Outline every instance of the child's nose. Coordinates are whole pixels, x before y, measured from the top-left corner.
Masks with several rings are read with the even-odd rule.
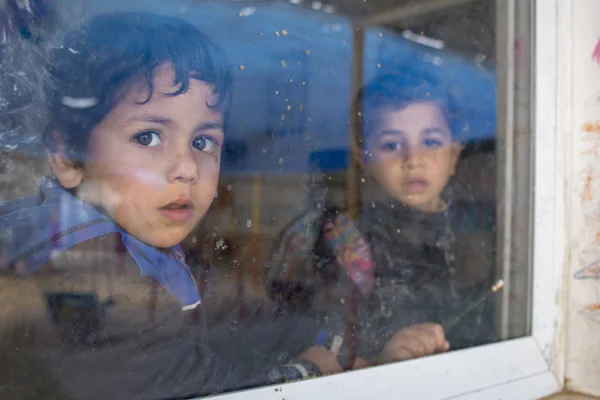
[[[417,146],[405,146],[403,157],[404,155],[405,166],[408,168],[413,168],[417,167],[422,166],[423,162],[423,150]]]
[[[198,179],[199,173],[198,165],[190,150],[176,154],[173,158],[168,175],[169,182],[195,183]]]

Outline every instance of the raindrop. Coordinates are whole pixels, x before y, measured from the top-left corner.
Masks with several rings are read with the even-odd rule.
[[[252,15],[255,14],[256,10],[256,8],[252,6],[251,6],[243,8],[239,13],[239,16],[242,17],[247,17]]]
[[[284,35],[284,36],[288,34],[288,31],[284,29],[280,32]]]
[[[282,164],[284,162],[283,158],[279,158],[279,164]]]
[[[248,220],[246,221],[246,225],[249,229],[252,225],[252,221],[251,220]]]
[[[196,236],[192,237],[192,243],[196,243],[197,241],[196,237],[194,237]]]
[[[333,5],[329,4],[325,4],[323,7],[323,12],[330,13],[330,14],[335,12],[335,7]]]
[[[289,104],[287,107],[288,110],[291,110],[291,106]]]
[[[281,117],[281,119],[282,121],[286,119],[286,116],[282,114]]]
[[[286,67],[287,64],[285,60],[282,60],[281,62],[281,66],[284,67]]]
[[[280,36],[280,32],[279,31],[275,31],[275,36]]]
[[[231,191],[232,190],[232,186],[233,185],[229,184],[227,186],[227,191]]]
[[[240,70],[244,70],[245,68],[245,66],[244,65],[240,65],[239,68]]]

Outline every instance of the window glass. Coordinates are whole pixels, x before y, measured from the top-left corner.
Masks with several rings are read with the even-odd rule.
[[[171,399],[222,393],[421,358],[529,335],[531,321],[530,226],[530,143],[531,5],[493,0],[437,2],[433,1],[153,1],[9,0],[0,3],[0,345],[0,397],[26,399],[82,398]]]

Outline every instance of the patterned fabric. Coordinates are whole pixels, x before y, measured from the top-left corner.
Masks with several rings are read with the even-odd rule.
[[[369,247],[353,221],[344,214],[340,214],[332,219],[324,218],[323,212],[309,211],[292,222],[284,231],[280,239],[274,246],[268,266],[268,289],[273,297],[279,299],[289,309],[297,309],[296,305],[291,304],[294,294],[302,291],[311,293],[318,278],[314,267],[320,261],[314,252],[316,241],[323,236],[331,253],[335,255],[338,264],[344,268],[362,295],[367,295],[373,288],[374,282],[372,257]]]

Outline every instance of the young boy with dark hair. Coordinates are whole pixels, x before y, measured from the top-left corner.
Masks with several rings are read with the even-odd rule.
[[[282,309],[299,311],[322,321],[332,333],[337,332],[338,342],[334,350],[340,354],[340,363],[349,365],[345,359],[349,354],[357,357],[364,366],[412,358],[452,348],[462,348],[490,341],[491,321],[481,308],[465,318],[450,332],[443,332],[442,324],[469,303],[477,293],[457,292],[455,283],[454,244],[452,220],[445,190],[455,170],[462,147],[458,136],[462,131],[458,125],[457,106],[448,92],[433,79],[410,75],[381,75],[361,89],[357,99],[361,118],[361,142],[357,157],[362,170],[358,218],[352,220],[347,213],[328,210],[320,220],[299,220],[285,231],[274,254],[269,273],[269,285],[273,298],[279,299]],[[445,346],[438,348],[427,347],[428,338],[435,334],[448,340]],[[293,249],[311,249],[298,252]],[[281,288],[290,288],[282,294]]]
[[[225,136],[225,116],[230,103],[230,70],[216,46],[194,26],[177,18],[140,13],[119,13],[99,15],[65,37],[63,44],[51,53],[45,94],[51,120],[44,134],[46,153],[54,176],[43,178],[39,195],[0,204],[0,264],[9,313],[2,316],[0,397],[26,399],[158,399],[190,397],[341,371],[334,356],[325,347],[313,345],[320,327],[308,318],[292,318],[266,322],[261,334],[252,333],[255,343],[273,343],[263,336],[274,335],[289,355],[270,365],[275,358],[266,354],[277,350],[263,347],[253,360],[226,359],[212,351],[208,341],[214,335],[205,325],[202,299],[179,244],[203,218],[214,197],[219,175],[221,150]],[[121,262],[115,260],[114,242],[122,243]]]

